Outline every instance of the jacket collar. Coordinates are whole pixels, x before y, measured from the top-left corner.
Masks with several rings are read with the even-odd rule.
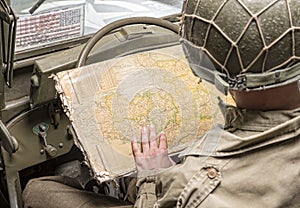
[[[257,149],[295,138],[299,139],[300,131],[300,109],[297,109],[289,111],[250,111],[238,109],[233,107],[230,107],[226,110],[231,112],[226,117],[225,131],[221,126],[216,126],[209,131],[181,153],[180,157],[191,155],[202,156],[206,157],[210,156],[217,157],[223,157],[241,154]]]

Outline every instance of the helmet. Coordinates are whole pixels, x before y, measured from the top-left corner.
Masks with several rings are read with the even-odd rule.
[[[183,11],[182,23],[180,32],[182,37],[182,45],[188,59],[191,67],[196,75],[215,83],[218,88],[225,92],[229,89],[242,90],[259,90],[287,84],[299,80],[300,76],[300,32],[300,0],[292,0],[288,1],[278,0],[209,0],[185,0]]]

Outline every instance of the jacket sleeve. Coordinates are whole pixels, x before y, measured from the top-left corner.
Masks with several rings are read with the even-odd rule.
[[[166,208],[169,207],[173,207],[176,205],[178,197],[180,194],[183,188],[180,187],[181,183],[185,184],[185,180],[181,180],[177,181],[179,175],[183,174],[182,171],[179,171],[181,165],[178,164],[165,169],[155,175],[142,178],[138,180],[136,185],[137,187],[137,195],[134,208],[149,208],[156,207],[154,208],[162,207]]]
[[[156,190],[156,177],[147,177],[145,178],[139,179],[137,182],[137,198],[135,203],[134,208],[152,208],[156,202],[157,201]]]

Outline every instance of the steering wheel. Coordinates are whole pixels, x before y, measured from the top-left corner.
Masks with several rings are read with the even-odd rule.
[[[92,38],[90,39],[82,50],[78,58],[78,60],[76,64],[76,67],[80,67],[85,65],[88,56],[91,51],[98,41],[106,35],[110,33],[112,31],[121,27],[129,25],[138,24],[145,24],[156,25],[170,30],[177,34],[179,30],[179,26],[172,23],[166,20],[161,19],[152,17],[130,17],[132,18],[127,18],[115,21],[105,26],[94,34]]]

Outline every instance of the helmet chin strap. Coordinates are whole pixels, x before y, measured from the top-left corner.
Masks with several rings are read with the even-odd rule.
[[[300,80],[298,80],[298,87],[300,93]]]

